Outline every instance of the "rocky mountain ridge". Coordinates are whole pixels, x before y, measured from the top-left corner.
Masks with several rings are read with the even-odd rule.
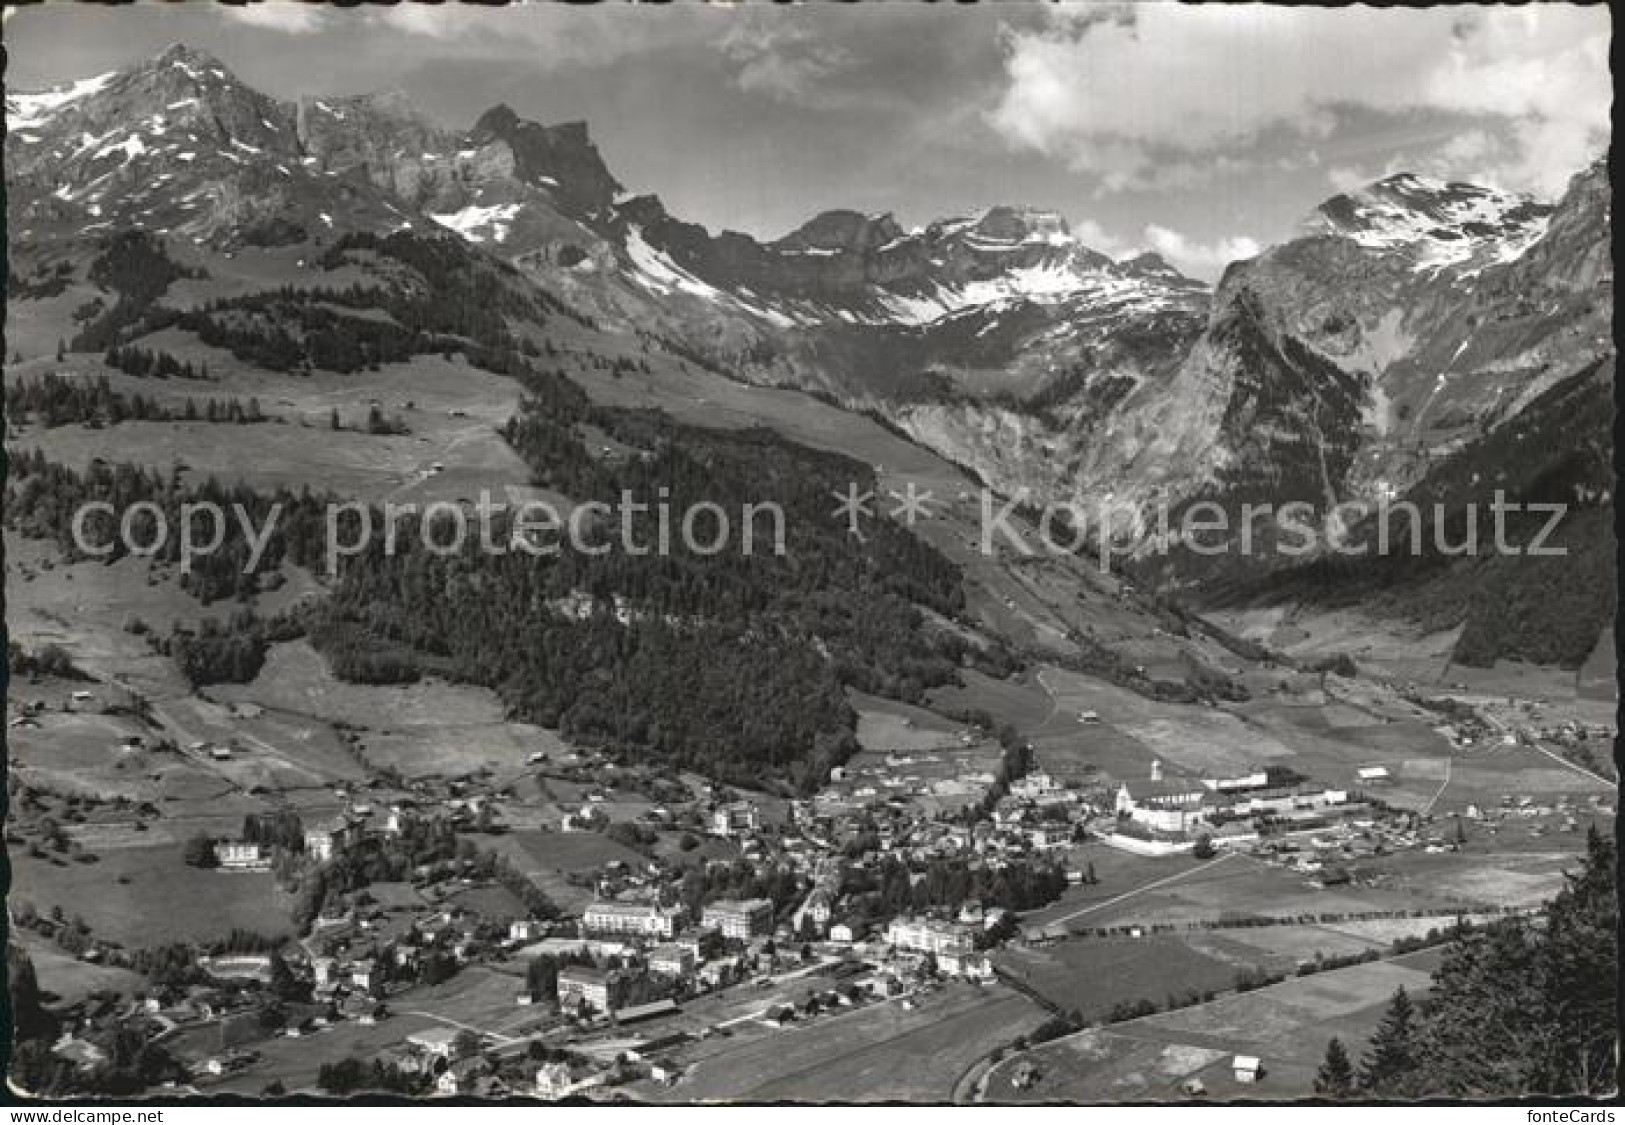
[[[868,410],[1007,493],[1028,489],[1034,499],[1177,505],[1195,499],[1305,501],[1324,511],[1346,500],[1404,496],[1457,454],[1516,422],[1545,393],[1612,357],[1611,195],[1604,160],[1579,173],[1561,199],[1550,204],[1476,186],[1400,174],[1325,200],[1286,242],[1229,267],[1214,290],[1150,254],[1116,261],[1078,241],[1059,214],[1004,205],[906,230],[890,215],[830,209],[774,241],[707,229],[673,216],[655,195],[627,196],[582,122],[540,125],[499,104],[462,131],[429,122],[400,94],[277,101],[247,87],[209,55],[178,46],[145,63],[49,92],[7,95],[9,215],[14,242],[44,245],[137,227],[223,253],[248,243],[322,243],[348,232],[447,231],[518,268],[537,285],[609,328],[653,334],[739,380],[817,391],[849,407]]]

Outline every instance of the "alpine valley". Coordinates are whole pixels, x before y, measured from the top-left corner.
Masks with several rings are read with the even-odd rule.
[[[1101,1100],[1233,1092],[1229,1056],[1266,1055],[1267,1096],[1307,1096],[1328,1037],[1373,1034],[1397,986],[1425,993],[1445,943],[1562,894],[1593,823],[1612,836],[1615,588],[1611,195],[1606,158],[1578,170],[1555,200],[1400,173],[1323,201],[1284,241],[1202,283],[1150,252],[1112,258],[1081,242],[1060,215],[1010,201],[909,229],[890,215],[828,209],[774,241],[694,225],[620,183],[582,122],[536,123],[499,104],[462,129],[428,119],[402,93],[280,100],[251,89],[208,53],[178,45],[131,68],[6,98],[6,529],[13,944],[14,1079],[59,1094],[149,1090],[500,1093],[615,1091],[640,1100]],[[650,502],[623,524],[643,544],[660,535],[653,504],[783,507],[787,553],[436,551],[433,511],[544,500],[569,517],[627,494]],[[586,940],[603,919],[644,909],[663,938],[714,912],[726,937],[692,955],[631,939],[612,967]],[[1344,974],[1349,1005],[1246,1017],[1224,1006],[1306,987],[1320,971]],[[1147,530],[1204,502],[1233,517],[1218,554]],[[1029,541],[1058,505],[1079,513],[1073,551],[1027,551],[986,529],[990,507]],[[150,550],[77,540],[86,501],[128,512]],[[1417,505],[1417,550],[1350,552],[1376,543],[1378,501]],[[1453,551],[1491,502],[1514,505],[1507,552]],[[186,504],[238,505],[209,553],[188,553]],[[1310,553],[1281,552],[1284,505],[1304,504],[1332,536]],[[900,966],[915,916],[977,934]],[[599,1004],[658,1020],[642,1059]],[[414,505],[397,553],[353,534]],[[830,513],[851,485],[873,502],[857,534]],[[1143,1041],[1170,1044],[1161,1063],[1127,1062]],[[1102,501],[1146,523],[1090,522]],[[929,495],[924,520],[892,499]],[[1564,505],[1555,530],[1529,505]],[[848,963],[871,990],[845,997]]]

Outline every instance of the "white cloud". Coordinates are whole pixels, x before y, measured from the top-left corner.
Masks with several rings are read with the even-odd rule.
[[[1130,248],[1129,244],[1106,229],[1097,221],[1090,218],[1070,224],[1071,232],[1078,242],[1109,257],[1116,259],[1122,257]]]
[[[299,35],[318,32],[326,26],[327,11],[322,4],[304,2],[300,0],[260,0],[252,4],[224,6],[219,9],[231,20],[258,28]]]
[[[1040,30],[1005,31],[1005,90],[990,119],[1013,142],[1064,158],[1114,190],[1156,182],[1160,169],[1233,158],[1275,134],[1310,142],[1332,136],[1344,111],[1358,107],[1396,115],[1421,111],[1498,123],[1511,142],[1495,169],[1505,186],[1550,192],[1607,139],[1611,96],[1608,9],[1567,5],[1416,9],[1147,4],[1128,8],[1056,8]]]
[[[1489,186],[1509,186],[1549,197],[1559,195],[1580,163],[1569,161],[1568,139],[1561,133],[1534,129],[1520,135],[1516,127],[1508,129],[1470,129],[1454,134],[1441,143],[1391,154],[1382,164],[1336,164],[1325,169],[1328,182],[1339,192],[1350,192],[1403,171],[1439,179],[1462,181]],[[1551,175],[1531,178],[1518,170],[1544,159],[1552,160]],[[1542,158],[1545,152],[1556,154]]]
[[[853,54],[839,44],[816,35],[808,25],[793,22],[793,13],[784,10],[764,11],[756,19],[741,15],[720,41],[723,53],[740,67],[734,79],[741,89],[786,101],[824,100],[833,91],[828,83],[853,63]]]
[[[521,2],[495,7],[456,3],[433,4],[407,2],[386,6],[365,6],[365,18],[382,29],[432,41],[436,50],[447,56],[528,61],[535,66],[598,65],[668,47],[714,39],[719,30],[720,8],[707,4],[682,11],[677,8],[608,3],[586,6],[552,3]]]
[[[1181,270],[1196,276],[1213,277],[1231,262],[1253,258],[1261,252],[1262,246],[1254,239],[1243,236],[1232,236],[1210,243],[1193,241],[1178,231],[1153,224],[1144,229],[1144,240],[1157,252]]]

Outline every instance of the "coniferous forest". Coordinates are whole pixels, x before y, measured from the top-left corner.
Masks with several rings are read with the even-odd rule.
[[[1535,919],[1508,917],[1452,943],[1425,999],[1397,991],[1357,1065],[1341,1040],[1331,1040],[1315,1087],[1327,1097],[1405,1099],[1423,1097],[1490,1099],[1524,1095],[1591,1096],[1613,1093],[1618,1083],[1617,953],[1618,903],[1616,842],[1592,829],[1583,866]]]
[[[519,716],[589,743],[655,753],[677,765],[734,781],[809,786],[854,749],[846,686],[912,701],[954,678],[962,661],[981,658],[950,632],[927,627],[920,606],[951,615],[963,605],[956,568],[901,527],[878,520],[861,541],[831,519],[832,497],[851,481],[872,489],[872,473],[851,459],[811,451],[764,432],[729,434],[681,426],[656,413],[595,410],[563,377],[535,377],[522,409],[504,433],[543,484],[575,498],[619,506],[624,493],[650,508],[631,521],[633,544],[656,543],[659,503],[678,514],[702,500],[719,506],[734,523],[734,539],[715,555],[687,550],[675,529],[671,553],[632,554],[619,542],[620,526],[599,529],[610,549],[599,555],[562,546],[555,556],[487,555],[472,541],[457,555],[434,555],[415,536],[402,536],[404,549],[387,558],[380,543],[347,563],[315,640],[342,673],[377,680],[427,669],[495,687]],[[784,511],[785,554],[774,555],[770,519],[756,520],[754,552],[742,551],[741,510],[771,501]],[[589,417],[593,424],[640,453],[615,463],[593,458],[574,428]]]
[[[951,617],[964,605],[957,569],[932,548],[889,520],[871,520],[859,539],[830,513],[848,484],[872,491],[873,472],[849,458],[806,449],[765,431],[719,432],[680,425],[656,412],[598,409],[561,373],[526,374],[527,397],[503,434],[532,468],[535,483],[619,510],[625,495],[648,508],[631,519],[633,545],[657,542],[660,505],[670,510],[673,551],[636,554],[623,548],[618,519],[589,533],[609,549],[600,554],[574,550],[560,532],[556,554],[486,553],[474,534],[452,555],[427,549],[420,524],[402,531],[392,556],[376,534],[365,552],[342,559],[329,599],[281,632],[306,631],[340,677],[366,682],[406,682],[428,673],[492,687],[518,718],[557,728],[568,737],[631,755],[646,754],[729,781],[805,789],[856,749],[846,688],[919,702],[928,689],[953,682],[964,662],[1007,672],[1009,653],[972,648],[955,633],[928,625],[925,609]],[[245,574],[251,546],[232,520],[222,549],[195,559],[182,584],[200,600],[251,599],[281,562],[324,568],[325,504],[311,492],[266,494],[214,483],[189,484],[132,466],[98,463],[81,473],[34,454],[18,457],[8,489],[7,522],[19,531],[55,539],[71,557],[82,557],[71,537],[72,514],[87,500],[158,503],[174,528],[185,503],[242,504],[258,528],[282,505],[259,567]],[[252,679],[272,638],[252,617],[237,616],[200,634],[175,636],[167,646],[193,683]],[[721,551],[688,550],[679,531],[682,512],[701,502],[715,505],[731,521],[730,537]],[[579,430],[589,424],[637,453],[614,461],[592,456]],[[492,540],[511,544],[511,528],[498,513]],[[712,539],[719,526],[710,516],[699,521],[698,539]],[[173,534],[157,558],[178,562]],[[111,541],[111,527],[96,526],[97,538]],[[782,519],[760,508],[778,504]],[[138,541],[151,533],[138,519]],[[774,546],[782,522],[783,554]],[[744,551],[746,524],[755,539]]]

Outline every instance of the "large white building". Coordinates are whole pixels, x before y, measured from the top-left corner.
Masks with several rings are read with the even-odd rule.
[[[744,801],[738,801],[717,807],[712,813],[712,833],[719,836],[730,837],[758,830],[760,826],[760,814],[755,805]]]
[[[974,951],[976,929],[957,923],[924,918],[897,918],[891,922],[885,933],[887,943],[897,948],[938,955],[964,955]]]
[[[680,907],[665,907],[650,903],[595,902],[588,906],[583,916],[582,925],[586,932],[635,935],[668,939],[675,934],[681,915]]]
[[[560,969],[557,974],[556,993],[561,1010],[568,1012],[583,1005],[592,1012],[605,1013],[619,1005],[624,979],[621,974],[594,968],[570,965]]]
[[[771,902],[765,899],[723,900],[711,903],[704,908],[701,924],[719,930],[723,937],[743,940],[772,932],[774,913]]]
[[[1279,814],[1337,806],[1348,803],[1348,794],[1346,790],[1320,785],[1303,785],[1259,790],[1236,796],[1228,809],[1235,815],[1250,816],[1268,813]]]
[[[685,976],[694,970],[696,963],[695,953],[685,946],[673,943],[659,945],[649,952],[647,965],[650,971],[669,976]]]
[[[1266,770],[1254,769],[1249,772],[1231,775],[1204,778],[1202,784],[1210,790],[1221,792],[1232,792],[1263,788],[1268,785],[1268,776]]]
[[[1028,774],[1011,782],[1008,787],[1010,796],[1037,801],[1049,796],[1064,792],[1063,787],[1053,776],[1040,771]]]
[[[1115,806],[1117,813],[1156,831],[1168,833],[1180,833],[1190,831],[1206,822],[1209,791],[1203,782],[1184,779],[1157,779],[1124,782],[1117,792]]]
[[[261,844],[252,842],[223,841],[216,844],[214,848],[216,859],[220,867],[230,870],[269,870],[272,861],[270,850]]]

